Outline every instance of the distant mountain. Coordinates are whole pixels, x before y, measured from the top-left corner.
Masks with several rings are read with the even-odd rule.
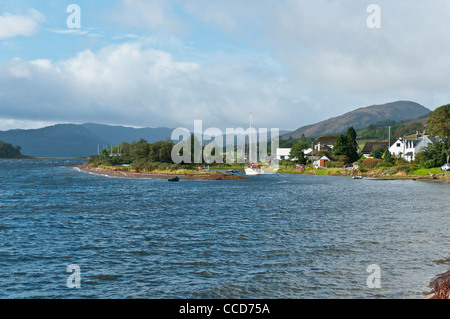
[[[170,138],[172,130],[167,128],[161,128],[153,129],[149,128],[143,129],[137,129],[126,127],[95,124],[85,124],[81,125],[71,124],[58,124],[58,125],[46,127],[41,129],[0,131],[0,140],[16,145],[20,145],[23,154],[38,157],[74,158],[81,157],[85,157],[97,154],[99,148],[107,148],[113,145],[117,145],[123,142],[130,142],[137,141],[141,138],[145,139],[149,142],[153,142]]]
[[[431,113],[431,110],[417,103],[408,101],[399,101],[380,105],[375,105],[364,107],[337,117],[331,118],[316,124],[304,126],[294,131],[282,136],[283,139],[291,138],[299,138],[303,134],[308,137],[315,137],[338,134],[346,131],[349,126],[353,126],[356,130],[360,130],[366,128],[370,125],[385,121],[402,121],[417,118]]]
[[[142,138],[146,140],[150,143],[170,139],[173,129],[165,128],[135,128],[120,126],[114,126],[90,123],[82,124],[82,126],[92,133],[101,139],[107,141],[107,144],[117,145],[123,142],[129,142],[138,141]]]
[[[172,134],[173,129],[161,127],[159,128],[137,128],[89,123],[79,125],[75,124],[60,124],[39,129],[0,131],[0,140],[16,145],[20,145],[23,154],[37,157],[70,158],[86,157],[98,154],[98,149],[109,148],[111,145],[116,146],[123,142],[129,142],[138,141],[142,138],[150,143],[170,139]],[[280,131],[280,135],[287,133],[289,131]]]
[[[21,145],[21,154],[38,157],[85,157],[97,154],[99,148],[108,148],[112,145],[117,145],[123,142],[129,142],[138,141],[142,138],[151,143],[157,141],[170,139],[173,129],[165,128],[136,128],[88,123],[80,125],[72,124],[61,124],[33,130],[20,130],[0,131],[0,140],[13,145]],[[417,103],[405,101],[400,101],[381,105],[375,105],[359,109],[345,114],[316,124],[305,126],[291,133],[279,132],[283,139],[291,138],[299,138],[303,134],[308,137],[315,137],[345,132],[349,126],[353,126],[356,130],[364,129],[371,125],[385,121],[403,121],[409,119],[414,119],[432,112],[428,109]]]
[[[89,156],[97,153],[97,145],[107,145],[107,141],[99,138],[82,126],[71,124],[60,124],[39,129],[27,130],[13,130],[0,132],[0,140],[16,145],[20,145],[22,154],[39,157],[80,157]]]

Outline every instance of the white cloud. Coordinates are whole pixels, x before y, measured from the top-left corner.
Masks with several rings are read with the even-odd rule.
[[[11,118],[81,122],[90,121],[117,123],[140,126],[190,126],[194,119],[203,119],[206,125],[219,127],[245,125],[249,112],[253,112],[257,125],[292,129],[338,115],[359,107],[399,100],[413,100],[431,108],[447,103],[450,98],[447,79],[450,72],[450,22],[445,15],[450,9],[450,3],[442,1],[378,1],[382,11],[382,28],[374,30],[366,27],[367,7],[373,1],[345,1],[251,0],[247,1],[229,0],[206,1],[186,0],[163,1],[123,0],[109,15],[123,27],[120,40],[132,42],[106,47],[98,51],[85,50],[64,61],[30,61],[14,60],[0,67],[0,116]],[[203,42],[215,35],[224,41],[219,48],[210,46],[205,53]]]
[[[134,0],[123,0],[129,13],[138,10],[143,13],[123,16],[133,16],[134,25],[159,26],[166,30],[175,30],[170,26],[189,30],[191,21],[202,21],[207,28],[214,28],[240,42],[245,43],[256,51],[269,52],[285,72],[286,85],[297,86],[296,93],[285,89],[287,100],[311,101],[299,104],[298,110],[288,110],[303,116],[306,105],[323,114],[338,115],[358,106],[401,99],[414,99],[428,107],[433,108],[437,96],[448,96],[446,76],[450,71],[450,21],[446,16],[450,9],[450,3],[437,0],[424,2],[416,0],[391,1],[381,0],[377,2],[381,8],[382,28],[374,30],[367,27],[366,21],[369,15],[366,10],[371,1],[337,1],[321,0],[313,1],[283,0],[279,1],[261,0],[256,1],[222,0],[211,1],[189,0],[172,1],[170,5],[164,5],[159,1]],[[190,20],[175,14],[173,8],[175,4],[190,15]],[[234,45],[231,41],[223,45]],[[154,19],[151,24],[147,19]],[[151,10],[154,5],[157,9]]]
[[[143,47],[138,41],[104,48],[95,53],[89,50],[81,52],[73,58],[56,63],[46,60],[24,61],[16,59],[1,67],[0,78],[0,116],[5,118],[34,119],[42,121],[66,121],[71,118],[74,122],[92,121],[118,123],[141,126],[192,126],[194,121],[198,119],[204,120],[205,125],[222,127],[239,124],[247,124],[249,111],[256,110],[265,115],[255,115],[255,120],[259,120],[259,125],[270,124],[273,119],[282,119],[282,115],[278,110],[283,104],[288,107],[292,102],[282,94],[282,86],[279,79],[267,70],[258,68],[236,60],[229,65],[223,57],[208,65],[176,60],[170,53]]]
[[[0,39],[12,38],[18,36],[31,36],[36,33],[40,23],[44,21],[43,15],[34,9],[30,9],[27,15],[17,15],[9,13],[6,13],[2,16],[0,16]]]
[[[450,11],[450,3],[442,1],[377,1],[381,8],[382,28],[374,30],[367,27],[366,20],[369,15],[366,10],[371,1],[331,1],[327,0],[307,1],[289,0],[275,1],[210,1],[205,5],[202,1],[193,0],[184,2],[188,11],[226,33],[252,44],[255,49],[270,50],[274,59],[286,70],[286,83],[296,87],[298,99],[306,102],[298,104],[299,108],[287,110],[300,116],[314,108],[321,114],[320,120],[325,117],[339,115],[357,107],[403,99],[416,101],[433,109],[450,99],[447,77],[450,72],[450,20],[446,17]],[[292,97],[292,91],[286,89],[287,95]],[[299,125],[308,123],[299,120]]]
[[[49,31],[53,33],[60,34],[66,34],[81,35],[85,35],[89,34],[89,31],[85,30],[75,29],[65,29],[61,30],[57,29],[50,29]]]
[[[61,124],[63,123],[43,121],[28,120],[24,120],[10,119],[0,118],[0,130],[3,131],[19,129],[36,129],[40,128],[57,124]]]

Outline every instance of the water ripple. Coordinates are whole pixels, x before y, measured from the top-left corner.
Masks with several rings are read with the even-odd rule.
[[[159,180],[112,179],[101,176],[85,174],[70,167],[81,161],[55,160],[2,160],[0,167],[0,241],[0,297],[11,298],[392,298],[422,298],[432,277],[450,267],[450,244],[447,225],[450,221],[450,210],[443,200],[450,194],[448,185],[407,181],[358,181],[337,177],[292,175],[256,177],[248,180],[207,183],[185,181],[180,188]],[[367,289],[367,269],[370,264],[378,264],[382,270],[382,288],[377,290]],[[67,289],[67,265],[78,264],[81,270],[81,290]],[[419,190],[421,196],[410,196]]]

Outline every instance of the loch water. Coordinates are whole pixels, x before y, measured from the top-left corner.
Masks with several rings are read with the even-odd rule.
[[[344,177],[289,175],[254,176],[242,181],[181,181],[173,184],[163,180],[114,178],[82,172],[73,167],[82,160],[55,159],[51,160],[0,160],[0,298],[143,298],[147,299],[182,298],[204,299],[229,298],[309,299],[328,298],[421,298],[430,290],[429,283],[437,275],[450,269],[450,184],[405,180],[355,180]],[[71,276],[69,265],[79,266],[80,288],[69,288]],[[379,280],[379,288],[371,286],[375,274]],[[378,267],[379,272],[373,274],[371,265]]]

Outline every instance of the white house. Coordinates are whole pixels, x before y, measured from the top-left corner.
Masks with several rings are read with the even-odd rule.
[[[290,155],[291,148],[278,148],[277,150],[277,154],[276,156],[278,160],[288,160]]]
[[[420,152],[424,148],[433,142],[429,139],[427,135],[423,135],[425,136],[410,140],[399,138],[389,149],[390,153],[395,156],[403,158],[410,162],[415,160],[416,154]]]
[[[292,159],[290,157],[291,148],[278,148],[276,158],[279,160],[287,160],[291,159],[292,160],[296,160],[294,159],[296,158]],[[312,155],[318,152],[316,151],[311,148],[307,149],[306,149],[302,152],[304,152],[305,156],[314,156]]]

